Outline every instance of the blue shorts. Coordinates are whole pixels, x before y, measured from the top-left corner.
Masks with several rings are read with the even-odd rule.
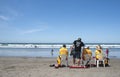
[[[79,51],[75,51],[75,55],[74,53],[73,58],[81,59],[81,52]]]

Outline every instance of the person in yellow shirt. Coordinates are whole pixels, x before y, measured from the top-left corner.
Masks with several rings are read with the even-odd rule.
[[[90,60],[92,56],[92,52],[89,47],[88,45],[88,47],[83,49],[82,55],[82,59],[85,60],[86,60],[86,59],[88,56]]]
[[[98,46],[96,46],[95,54],[96,60],[103,59],[103,53],[102,48],[99,44]]]
[[[92,52],[89,47],[88,45],[88,47],[83,49],[82,56],[83,62],[85,66],[88,65],[88,64],[90,61],[92,57]]]
[[[61,65],[69,66],[68,65],[68,49],[67,49],[65,44],[63,44],[63,48],[62,46],[59,51],[59,55],[61,56]]]

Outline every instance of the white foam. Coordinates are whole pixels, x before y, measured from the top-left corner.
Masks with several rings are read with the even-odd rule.
[[[0,44],[0,48],[58,48],[62,47],[62,44],[53,44],[55,45],[47,44],[4,44],[6,45]],[[120,48],[120,44],[113,45],[111,44],[107,45],[103,44],[104,45],[100,45],[104,48]],[[86,44],[86,48],[88,45],[90,48],[94,48],[98,45],[96,44],[91,44],[93,45],[88,44],[87,46]],[[67,46],[66,44],[67,48],[71,48],[69,47],[73,45],[72,44],[68,44]]]

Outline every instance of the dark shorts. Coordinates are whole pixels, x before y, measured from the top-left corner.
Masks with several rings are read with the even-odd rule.
[[[75,58],[80,59],[81,57],[81,52],[79,51],[75,51],[75,55],[74,53],[73,58]]]

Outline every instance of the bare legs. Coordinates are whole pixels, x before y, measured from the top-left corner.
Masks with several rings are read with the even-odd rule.
[[[77,59],[77,63],[79,67],[80,65],[80,59]],[[75,63],[76,61],[75,57],[74,59],[73,57],[73,65],[77,64]]]
[[[75,65],[75,61],[76,62],[74,57],[73,60],[73,65]]]
[[[78,66],[80,66],[80,59],[78,59]]]

